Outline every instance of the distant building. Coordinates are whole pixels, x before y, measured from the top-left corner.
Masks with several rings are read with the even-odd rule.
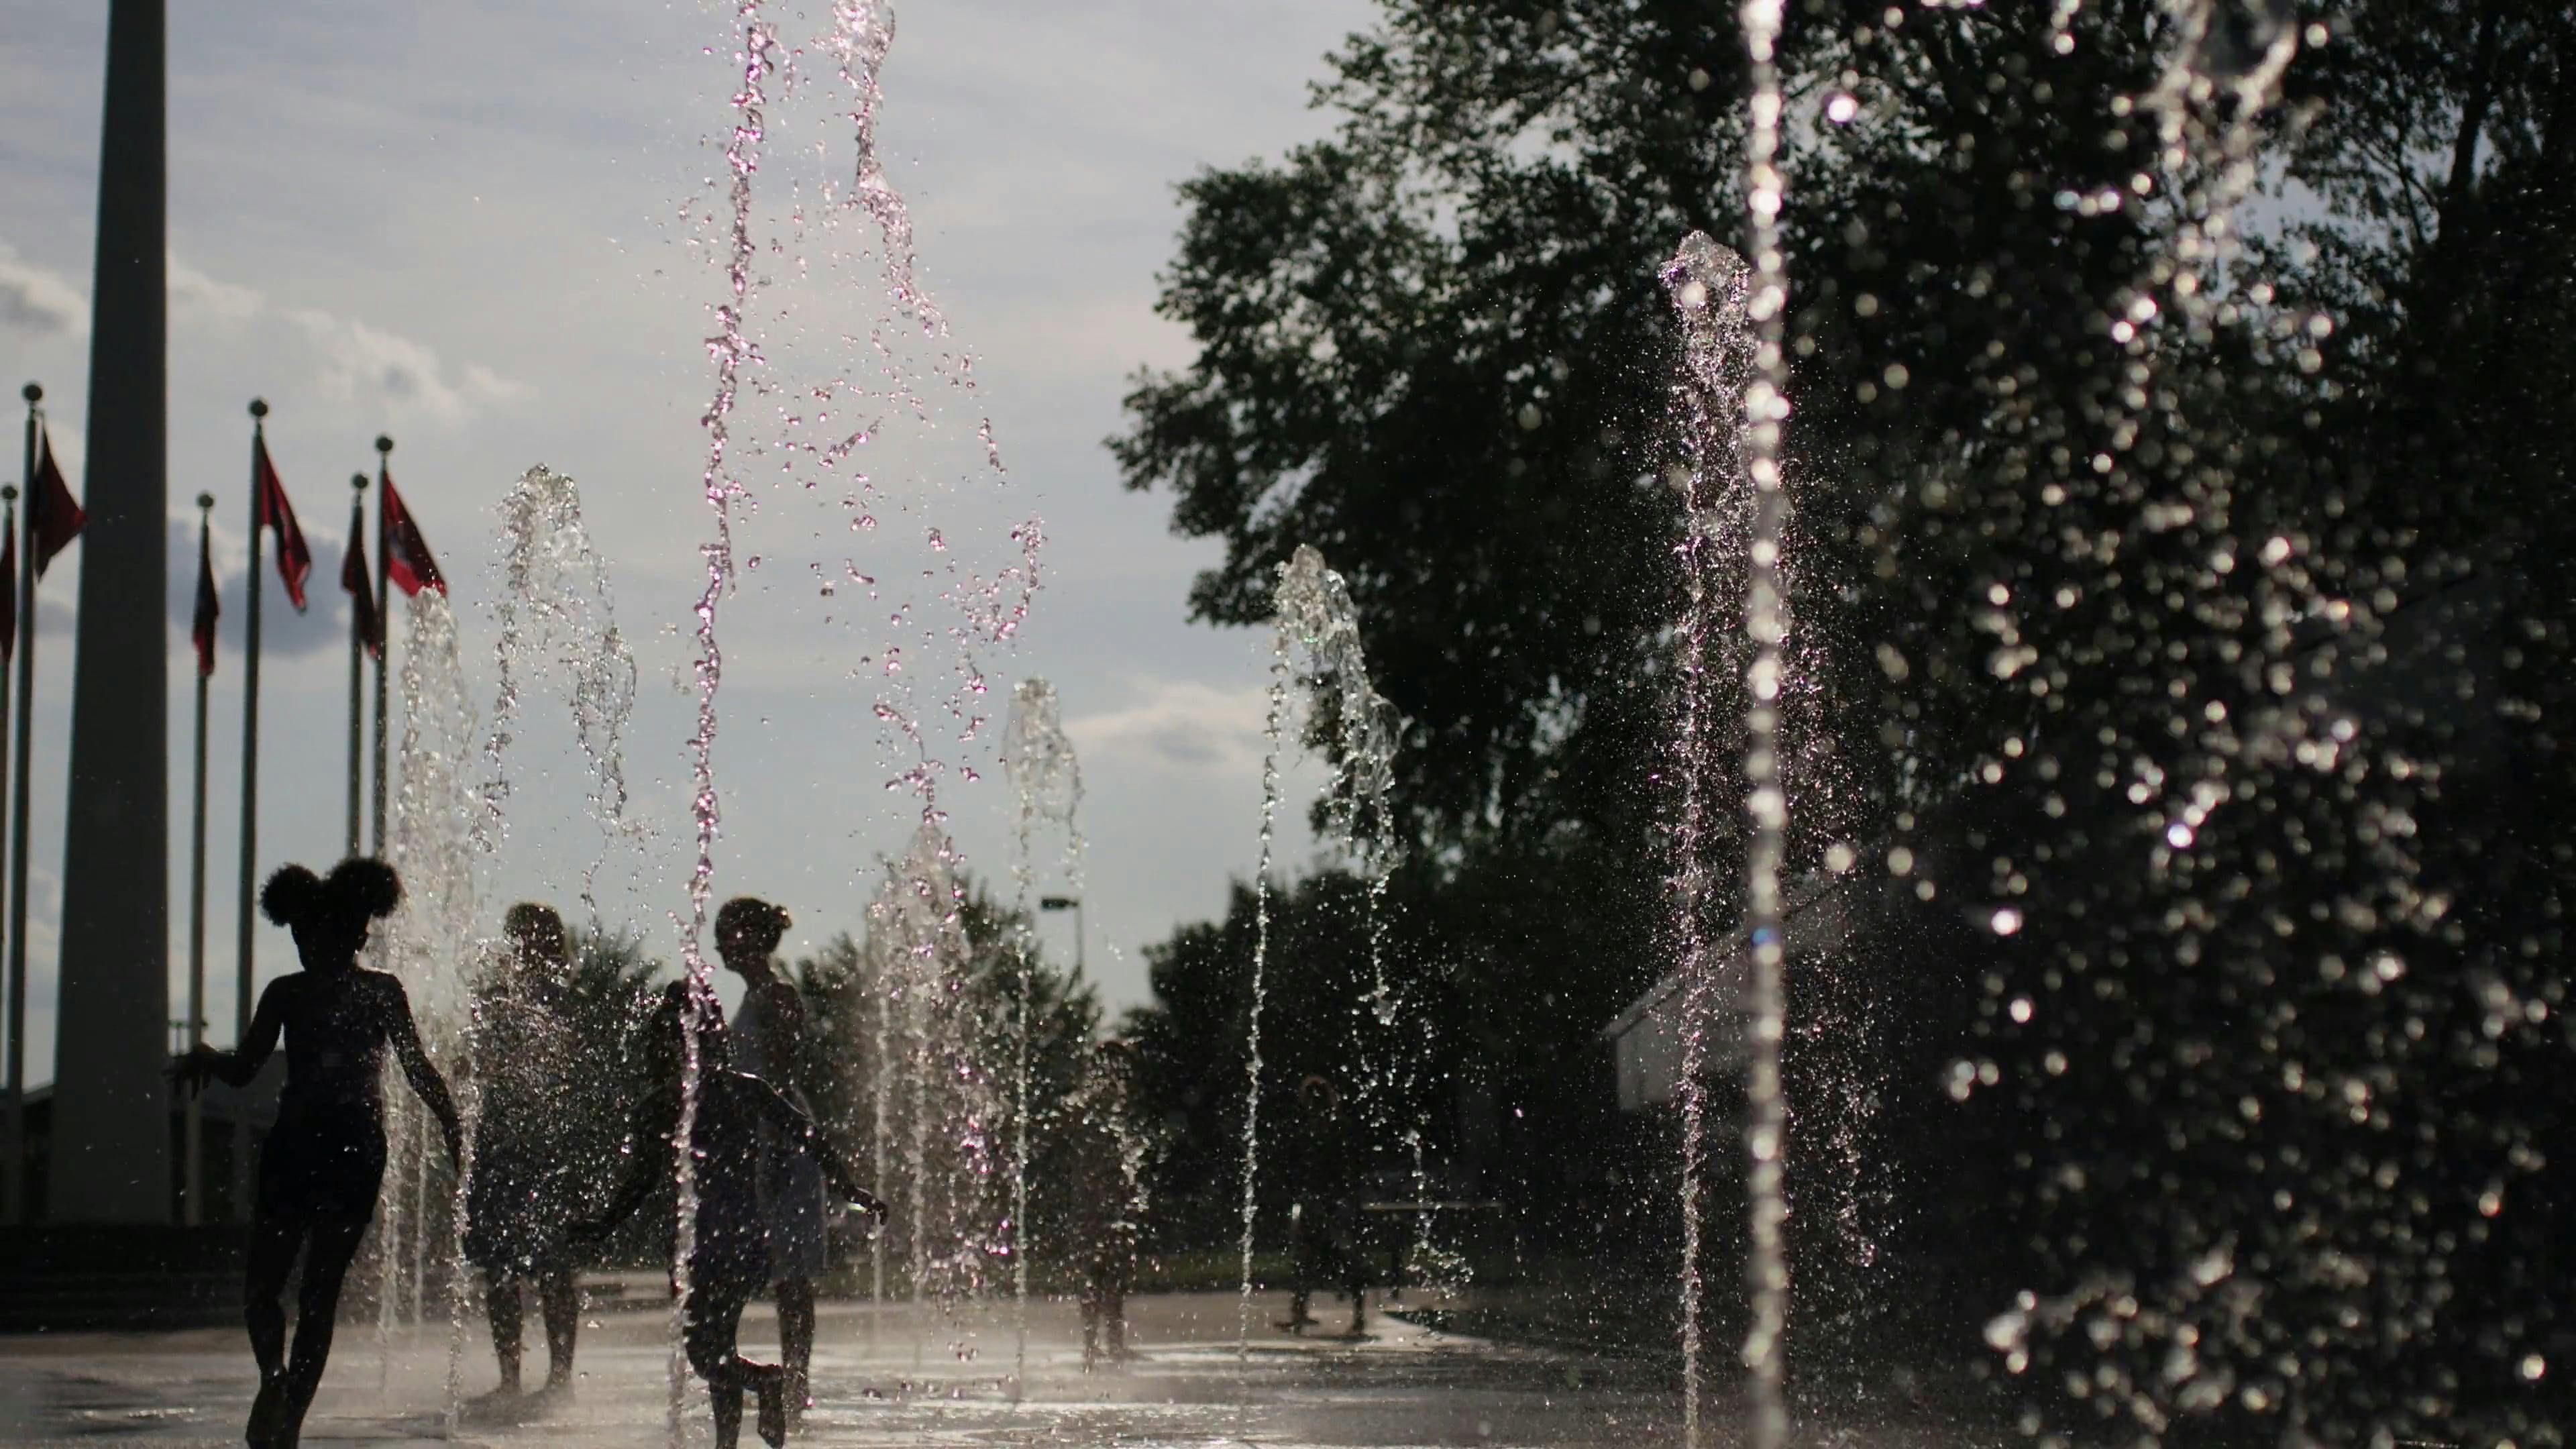
[[[204,1194],[200,1220],[211,1225],[248,1220],[248,1204],[236,1200],[235,1153],[257,1153],[274,1123],[283,1056],[273,1057],[248,1087],[238,1089],[210,1080],[200,1097],[203,1146],[200,1189]],[[32,1088],[26,1099],[28,1221],[47,1223],[54,1128],[54,1087],[49,1083]],[[169,1222],[182,1222],[186,1119],[185,1095],[172,1087],[166,1113],[171,1171]],[[251,1182],[256,1165],[255,1154],[241,1180]]]
[[[1642,995],[1599,1034],[1613,1049],[1620,1111],[1631,1113],[1672,1105],[1679,1095],[1688,1029],[1687,992],[1680,973],[1675,971]],[[1712,1081],[1742,1073],[1748,1059],[1750,942],[1740,930],[1710,945],[1703,1064]],[[1858,898],[1867,890],[1857,866],[1851,876],[1810,876],[1789,885],[1782,910],[1787,956],[1790,964],[1826,956],[1842,945],[1853,926]]]

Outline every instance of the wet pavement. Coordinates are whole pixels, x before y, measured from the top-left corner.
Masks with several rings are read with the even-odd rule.
[[[1679,1443],[1678,1392],[1664,1369],[1581,1354],[1520,1348],[1438,1333],[1376,1315],[1360,1337],[1294,1337],[1272,1326],[1286,1312],[1284,1296],[1258,1299],[1250,1352],[1237,1356],[1235,1295],[1161,1294],[1131,1301],[1131,1360],[1090,1374],[1081,1368],[1076,1310],[1066,1301],[1032,1305],[1025,1392],[1014,1393],[1015,1323],[1007,1304],[959,1318],[901,1307],[824,1303],[814,1368],[814,1407],[790,1445],[1264,1445],[1373,1446],[1602,1445],[1633,1449]],[[663,1446],[669,1439],[667,1316],[640,1308],[591,1318],[580,1345],[579,1377],[570,1394],[488,1399],[496,1377],[479,1321],[466,1333],[462,1363],[466,1404],[451,1429],[448,1408],[449,1333],[443,1325],[381,1341],[372,1326],[344,1326],[305,1443]],[[15,1444],[237,1445],[252,1387],[252,1366],[239,1331],[197,1330],[157,1335],[46,1335],[0,1340],[0,1436]],[[1810,1426],[1806,1442],[1955,1445],[1975,1437],[1906,1415],[1869,1414],[1870,1428]],[[1710,1400],[1701,1443],[1723,1449],[1740,1439],[1730,1396]],[[775,1357],[775,1322],[764,1306],[745,1319],[744,1348],[754,1358]],[[688,1445],[711,1442],[702,1397],[691,1400],[684,1423]],[[542,1337],[531,1322],[530,1381],[543,1377]],[[1317,1305],[1337,1328],[1346,1320],[1335,1304]]]

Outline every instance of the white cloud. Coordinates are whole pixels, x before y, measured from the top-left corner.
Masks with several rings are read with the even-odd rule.
[[[172,254],[166,262],[166,285],[172,312],[182,319],[233,322],[247,320],[263,309],[265,298],[255,289],[214,279]]]
[[[443,422],[460,422],[489,406],[525,397],[531,389],[478,362],[451,369],[429,344],[359,319],[311,307],[272,310],[259,289],[218,279],[173,254],[165,263],[171,318],[187,325],[232,326],[280,316],[312,348],[317,388],[334,401],[370,401],[398,414],[418,411]],[[20,259],[13,249],[0,242],[0,329],[43,338],[84,339],[89,332],[88,290],[66,274]],[[76,447],[57,435],[57,456],[77,471]]]
[[[1228,689],[1179,679],[1135,681],[1138,702],[1126,708],[1075,718],[1066,726],[1085,758],[1123,757],[1164,768],[1230,773],[1259,769],[1265,749],[1266,690],[1259,685]]]
[[[446,422],[460,421],[488,405],[513,400],[528,393],[526,386],[504,378],[482,364],[466,364],[453,382],[435,350],[426,344],[355,319],[313,308],[291,308],[283,314],[317,351],[321,366],[319,381],[323,395],[337,401],[371,400],[397,411],[416,410]]]
[[[89,326],[89,309],[85,289],[78,287],[65,275],[20,259],[12,248],[0,243],[0,329],[42,336],[86,337]]]
[[[86,337],[90,327],[87,288],[68,275],[20,259],[12,249],[0,243],[0,328],[47,336]],[[242,321],[260,312],[264,299],[254,289],[216,280],[174,255],[166,260],[168,298],[173,315],[184,321]]]

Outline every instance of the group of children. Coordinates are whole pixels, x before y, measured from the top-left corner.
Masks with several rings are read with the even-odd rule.
[[[483,1270],[503,1392],[517,1391],[524,1293],[535,1288],[547,1330],[550,1387],[569,1383],[578,1323],[574,1263],[673,1177],[692,1045],[698,1084],[689,1132],[698,1204],[682,1307],[687,1358],[709,1387],[719,1449],[737,1443],[746,1393],[755,1399],[758,1436],[776,1447],[808,1403],[815,1283],[825,1270],[831,1195],[884,1220],[885,1205],[861,1187],[816,1126],[802,1086],[803,1003],[771,960],[790,922],[784,910],[753,898],[730,900],[716,917],[718,953],[747,989],[730,1029],[711,997],[692,1002],[685,982],[663,991],[644,1031],[645,1090],[631,1110],[625,1166],[603,1209],[580,1213],[582,1166],[559,1103],[582,1080],[569,1010],[570,955],[561,918],[544,905],[522,904],[508,912],[506,961],[478,990],[474,1071],[481,1102],[468,1195],[467,1259]],[[377,860],[349,859],[324,876],[290,865],[269,878],[260,908],[294,936],[303,968],[264,989],[247,1037],[231,1052],[198,1045],[173,1066],[172,1077],[191,1090],[210,1078],[245,1086],[282,1044],[288,1063],[275,1126],[261,1153],[246,1277],[246,1319],[261,1380],[244,1437],[252,1449],[292,1449],[324,1372],[343,1279],[373,1216],[386,1162],[382,1076],[389,1053],[439,1125],[451,1162],[463,1168],[463,1127],[448,1085],[427,1056],[400,980],[358,964],[372,923],[393,913],[402,896],[396,872]],[[740,1354],[737,1328],[746,1303],[763,1287],[775,1288],[783,1361],[760,1364]],[[282,1295],[299,1251],[305,1259],[293,1345],[288,1347]]]

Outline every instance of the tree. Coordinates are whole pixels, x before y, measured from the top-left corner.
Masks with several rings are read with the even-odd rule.
[[[1922,1011],[1889,1041],[1885,1133],[1920,1201],[1977,1208],[1916,1215],[1895,1240],[1908,1261],[1939,1263],[1958,1340],[1990,1330],[2056,1418],[2275,1415],[2327,1439],[2422,1431],[2470,1403],[2528,1415],[2522,1355],[2544,1334],[2572,1188],[2540,1168],[2566,1107],[2558,966],[2572,863],[2565,834],[2570,415],[2569,15],[2543,4],[1901,6],[1813,1],[1789,7],[1792,600],[1806,702],[1791,718],[1794,865],[1885,870],[1931,930],[1884,926],[1846,965],[1907,976]],[[1333,139],[1195,181],[1163,306],[1200,344],[1191,367],[1139,380],[1118,454],[1130,487],[1170,489],[1177,529],[1227,544],[1189,604],[1212,623],[1258,620],[1268,568],[1309,541],[1349,577],[1379,687],[1409,719],[1398,783],[1437,896],[1469,901],[1616,880],[1550,900],[1615,950],[1567,955],[1594,995],[1642,974],[1678,767],[1699,765],[1731,820],[1730,737],[1693,762],[1669,751],[1677,517],[1664,485],[1669,326],[1652,270],[1688,229],[1739,236],[1743,76],[1728,8],[1639,0],[1396,0],[1329,60]],[[1184,1031],[1229,1019],[1236,922],[1175,937],[1155,984]],[[2464,1307],[2465,1282],[2495,1291],[2501,1320]],[[1552,1023],[1566,1052],[1597,1021]]]
[[[1043,1252],[1073,1211],[1058,1188],[1062,1179],[1047,1155],[1063,1105],[1078,1084],[1083,1060],[1098,1037],[1102,1013],[1095,987],[1078,971],[1058,967],[1038,948],[1029,916],[997,900],[972,878],[961,881],[957,917],[966,957],[956,967],[958,1055],[993,1113],[985,1128],[1000,1135],[990,1148],[1005,1171],[1020,1142],[1016,1078],[1026,966],[1029,1082],[1028,1096],[1032,1233]],[[811,1010],[809,1038],[815,1111],[844,1145],[864,1156],[872,1140],[880,1006],[877,952],[842,932],[791,970]],[[890,1186],[905,1167],[890,1156],[869,1168]],[[1009,1192],[997,1182],[992,1210],[1007,1217]]]
[[[568,1012],[583,1078],[578,1091],[568,1092],[561,1106],[575,1121],[570,1138],[600,1201],[614,1181],[632,1106],[649,1087],[642,1077],[648,1063],[639,1033],[651,1011],[656,980],[668,973],[667,963],[646,955],[639,932],[570,927],[566,942],[573,966],[568,995]],[[643,1263],[662,1251],[661,1230],[653,1225],[668,1221],[663,1213],[648,1212],[632,1216],[601,1251],[606,1261]]]
[[[1353,1113],[1364,1174],[1409,1172],[1408,1134],[1429,1125],[1436,1162],[1449,1135],[1438,1111],[1448,1079],[1429,1080],[1417,1068],[1427,1060],[1454,1067],[1454,1053],[1442,1051],[1439,982],[1417,953],[1400,890],[1382,906],[1395,926],[1381,949],[1403,1034],[1376,1020],[1365,882],[1344,871],[1325,871],[1273,892],[1262,978],[1262,1117],[1275,1147],[1308,1078],[1327,1080]],[[1193,1246],[1230,1242],[1240,1232],[1254,954],[1260,908],[1250,887],[1236,885],[1223,922],[1188,926],[1146,951],[1156,1002],[1129,1012],[1121,1033],[1136,1049],[1139,1110],[1166,1135],[1154,1189],[1162,1241]],[[1265,1239],[1275,1240],[1293,1191],[1274,1154],[1259,1183]]]
[[[1170,488],[1178,530],[1227,540],[1227,558],[1192,589],[1194,615],[1236,625],[1266,618],[1269,571],[1299,543],[1314,543],[1350,583],[1381,690],[1405,717],[1401,802],[1415,826],[1453,849],[1585,831],[1621,850],[1648,833],[1642,772],[1656,755],[1677,519],[1667,493],[1638,477],[1651,463],[1666,345],[1652,271],[1688,228],[1722,229],[1736,153],[1731,88],[1691,91],[1695,66],[1732,78],[1742,67],[1724,14],[1693,3],[1551,8],[1535,4],[1390,6],[1382,33],[1351,39],[1318,98],[1344,115],[1339,135],[1271,164],[1204,174],[1182,187],[1189,212],[1160,310],[1193,329],[1202,353],[1184,374],[1143,377],[1128,403],[1136,425],[1113,444],[1131,487]]]

